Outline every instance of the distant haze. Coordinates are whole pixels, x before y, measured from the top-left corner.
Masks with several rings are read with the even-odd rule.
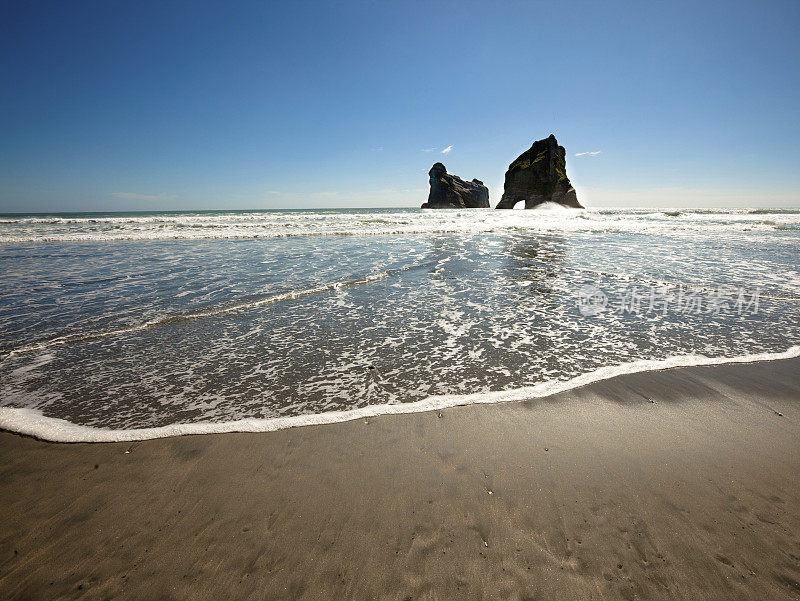
[[[188,4],[93,2],[6,2],[0,23],[0,212],[419,206],[428,196],[427,170],[437,160],[463,179],[480,178],[490,188],[492,205],[500,199],[505,168],[534,141],[553,133],[567,150],[567,172],[586,206],[800,206],[800,120],[796,117],[800,99],[800,2],[612,3],[579,2],[279,3],[246,2],[233,5],[201,1]]]

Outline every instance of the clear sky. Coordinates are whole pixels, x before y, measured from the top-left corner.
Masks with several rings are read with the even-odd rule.
[[[0,211],[201,209],[363,206],[419,206],[427,197],[427,170],[441,160],[452,174],[484,180],[497,202],[507,165],[534,140],[554,133],[567,150],[568,174],[586,205],[731,206],[800,206],[800,2],[491,2],[230,2],[64,1],[9,0],[0,4]]]

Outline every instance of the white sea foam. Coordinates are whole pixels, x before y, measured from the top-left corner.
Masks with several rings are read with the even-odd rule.
[[[734,235],[755,231],[794,231],[800,228],[800,216],[797,212],[736,209],[716,210],[588,209],[579,211],[547,204],[534,211],[502,211],[477,209],[446,211],[427,211],[395,210],[378,212],[362,211],[256,211],[252,212],[151,214],[136,215],[47,217],[43,216],[11,217],[0,219],[0,242],[17,243],[69,241],[98,242],[121,240],[195,240],[277,238],[304,236],[346,236],[508,232],[517,229],[538,233],[608,231],[646,233],[694,233],[711,232]]]
[[[413,413],[437,410],[463,405],[504,403],[544,397],[621,375],[689,366],[714,365],[786,359],[800,357],[800,346],[793,346],[784,352],[755,354],[732,357],[708,357],[700,355],[675,356],[662,360],[641,360],[614,366],[607,366],[565,381],[549,381],[536,385],[501,391],[476,393],[465,395],[444,395],[432,396],[416,402],[366,406],[358,409],[266,419],[248,419],[220,422],[202,422],[175,424],[160,427],[118,430],[78,425],[65,420],[44,416],[39,410],[11,407],[0,407],[0,429],[11,431],[49,441],[66,443],[89,442],[127,442],[186,435],[240,432],[267,432],[293,427],[328,424],[385,415]]]
[[[674,357],[708,364],[707,358],[780,351],[800,342],[798,253],[799,211],[561,209],[534,211],[459,211],[371,210],[199,213],[12,218],[0,222],[0,404],[32,411],[21,422],[45,415],[86,424],[86,430],[42,417],[41,432],[54,424],[83,431],[72,439],[144,438],[206,431],[261,430],[458,405],[536,397],[630,369],[670,367],[670,363],[638,361]],[[607,311],[589,317],[579,312],[579,291],[590,284],[607,295]],[[736,298],[758,292],[758,304],[737,310]],[[653,291],[665,299],[663,312],[647,305]],[[144,427],[181,421],[196,423],[142,431]],[[215,241],[235,237],[264,237],[256,241]],[[709,311],[710,301],[722,300],[720,311]],[[644,299],[634,312],[626,301]],[[27,236],[30,244],[7,243]]]
[[[303,289],[292,290],[259,298],[242,300],[207,309],[164,315],[141,323],[126,327],[95,332],[66,335],[27,345],[10,350],[5,357],[0,358],[0,363],[7,358],[21,353],[41,351],[48,348],[73,342],[82,342],[134,333],[180,320],[198,319],[215,316],[283,301],[296,299],[312,295],[372,282],[387,278],[390,272],[381,271],[358,278],[325,284]],[[38,365],[33,365],[24,369],[34,369]]]

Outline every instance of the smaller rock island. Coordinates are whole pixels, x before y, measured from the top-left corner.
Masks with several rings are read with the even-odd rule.
[[[464,181],[459,177],[448,173],[443,163],[436,162],[429,171],[430,191],[427,202],[422,204],[421,208],[489,208],[489,190],[480,180],[474,179],[470,182]]]
[[[530,209],[548,201],[572,208],[584,208],[578,201],[576,193],[566,174],[565,153],[564,146],[559,146],[555,136],[551,134],[548,138],[534,142],[532,146],[511,163],[505,175],[504,193],[496,209],[512,209],[517,202],[525,200],[525,209]]]

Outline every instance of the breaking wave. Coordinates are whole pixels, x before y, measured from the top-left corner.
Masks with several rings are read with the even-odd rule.
[[[734,234],[756,230],[778,231],[800,227],[800,212],[788,209],[681,210],[601,209],[568,210],[560,207],[531,211],[462,210],[444,211],[399,210],[295,211],[191,212],[130,214],[81,214],[54,216],[0,216],[0,243],[58,242],[62,241],[87,242],[126,240],[196,240],[277,238],[303,236],[364,236],[504,232],[518,229],[534,232],[588,232],[607,231],[647,233],[672,232],[713,232]]]

